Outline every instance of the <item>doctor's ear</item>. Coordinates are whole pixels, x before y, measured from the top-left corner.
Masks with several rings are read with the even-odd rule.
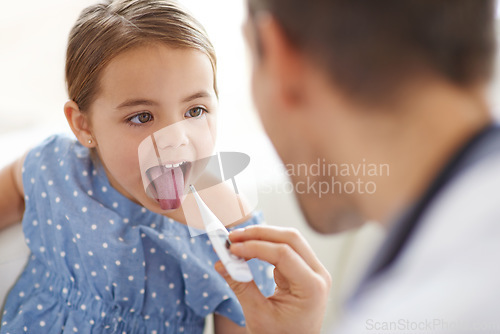
[[[92,149],[96,144],[91,131],[90,122],[88,118],[88,115],[82,112],[74,101],[70,100],[64,104],[64,112],[69,125],[72,131],[78,140],[82,145]]]
[[[292,107],[303,99],[304,89],[304,85],[306,77],[307,61],[303,53],[289,38],[278,21],[270,13],[259,13],[253,18],[254,34],[254,45],[257,50],[258,64],[256,65],[263,68],[268,74],[268,78],[272,84],[276,94],[275,98],[287,107]]]

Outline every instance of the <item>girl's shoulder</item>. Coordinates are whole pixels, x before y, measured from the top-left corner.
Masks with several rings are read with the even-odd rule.
[[[57,134],[49,137],[30,150],[27,155],[23,165],[23,186],[30,188],[37,180],[44,181],[50,186],[57,186],[57,182],[71,183],[81,176],[85,176],[92,172],[93,168],[93,164],[89,149],[81,145],[75,138],[65,134]]]
[[[72,136],[68,134],[56,134],[47,138],[28,152],[25,164],[30,163],[40,164],[43,163],[49,163],[51,168],[57,164],[61,167],[63,167],[67,164],[71,164],[71,162],[78,162],[78,166],[82,164],[84,166],[91,162],[92,156],[91,151],[82,145]],[[88,163],[85,165],[86,159]]]
[[[68,134],[55,134],[47,138],[31,149],[27,154],[25,162],[25,165],[36,164],[49,163],[52,168],[55,161],[62,166],[66,163],[61,161],[70,159],[72,160],[89,158],[90,154],[89,150],[83,146],[73,137]]]
[[[68,134],[54,134],[47,138],[31,149],[27,156],[32,155],[36,158],[41,158],[59,157],[68,153],[72,152],[76,154],[76,156],[88,155],[89,150],[80,144],[75,138]]]

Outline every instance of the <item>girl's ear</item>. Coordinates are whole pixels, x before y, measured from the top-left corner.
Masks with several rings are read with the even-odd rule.
[[[74,101],[70,100],[64,104],[64,112],[69,125],[72,131],[80,143],[85,147],[92,148],[96,146],[95,141],[91,132],[90,123],[87,115],[81,112],[78,106]]]

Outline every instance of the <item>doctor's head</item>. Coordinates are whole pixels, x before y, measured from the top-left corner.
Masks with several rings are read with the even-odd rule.
[[[493,71],[495,48],[494,22],[495,2],[491,0],[384,0],[380,1],[358,0],[305,1],[297,0],[248,0],[248,17],[244,29],[253,58],[253,96],[265,129],[285,164],[310,164],[319,161],[326,164],[358,164],[365,160],[376,164],[390,162],[392,155],[407,151],[408,147],[395,147],[409,132],[414,120],[418,120],[417,105],[424,111],[427,104],[435,105],[445,91],[465,100],[462,105],[485,102],[484,93]],[[319,198],[317,193],[304,189],[296,195],[311,226],[321,231],[330,231],[370,218],[359,205],[359,199],[368,194],[342,194],[337,190]],[[305,175],[290,175],[296,187],[306,182]],[[351,175],[337,175],[335,180],[343,183],[356,181]],[[331,181],[331,175],[322,174],[309,181]]]

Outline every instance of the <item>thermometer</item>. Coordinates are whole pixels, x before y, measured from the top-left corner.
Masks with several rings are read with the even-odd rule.
[[[232,254],[229,249],[230,244],[229,233],[225,227],[199,196],[193,185],[190,185],[190,189],[197,203],[205,229],[216,253],[220,259],[226,270],[235,281],[244,282],[252,281],[253,277],[247,262],[243,259]]]

